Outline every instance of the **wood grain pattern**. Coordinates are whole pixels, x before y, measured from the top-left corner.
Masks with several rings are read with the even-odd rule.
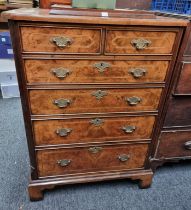
[[[34,60],[27,59],[25,62],[25,71],[28,83],[32,84],[43,83],[56,83],[60,84],[83,83],[142,83],[146,82],[150,83],[155,82],[164,82],[166,75],[168,69],[169,63],[168,61],[124,61],[92,60]],[[70,74],[64,79],[60,79],[54,75],[52,71],[57,68],[63,68],[69,70]],[[147,71],[145,75],[139,78],[135,78],[129,71],[136,68],[144,69]],[[93,64],[104,62],[109,63],[110,67],[106,68],[104,72],[100,72]]]
[[[184,63],[184,61],[181,65],[181,72],[178,83],[176,89],[176,94],[183,94],[188,95],[186,94],[191,94],[191,62],[188,62]]]
[[[25,26],[21,27],[21,34],[23,51],[26,52],[38,52],[64,54],[79,53],[77,54],[89,53],[93,53],[95,54],[100,53],[101,34],[101,30],[99,29],[93,29],[71,28],[67,28],[61,27],[63,28],[41,27],[23,27]],[[57,47],[51,40],[53,38],[58,36],[59,37],[68,37],[72,39],[72,43],[69,47],[61,48]]]
[[[105,52],[107,54],[171,54],[175,40],[176,36],[176,32],[152,31],[138,31],[118,30],[108,30],[107,33],[106,45]],[[134,47],[132,46],[131,41],[135,39],[145,39],[151,41],[151,45],[145,49],[143,50],[138,50]]]
[[[153,174],[150,161],[153,145],[157,144],[159,134],[163,125],[163,119],[174,76],[174,66],[180,46],[179,45],[189,21],[150,15],[146,12],[135,11],[120,11],[124,14],[119,18],[108,12],[108,17],[99,17],[100,12],[91,14],[91,10],[87,10],[87,14],[83,16],[77,16],[75,10],[72,15],[50,15],[49,10],[33,9],[14,10],[4,13],[4,17],[9,19],[11,30],[18,76],[20,87],[30,155],[32,176],[29,191],[31,199],[39,200],[43,197],[42,191],[60,185],[117,179],[130,178],[134,180],[139,179],[141,188],[150,187]],[[52,65],[72,67],[72,72],[64,81],[56,81],[49,69]],[[148,74],[141,80],[135,80],[125,73],[134,64],[140,67],[148,68]],[[49,40],[53,36],[69,36],[73,42],[71,46],[64,49],[59,49]],[[138,38],[150,39],[152,43],[149,48],[141,52],[137,52],[130,44],[130,40]],[[112,67],[101,76],[90,67],[94,61],[104,61],[111,62]],[[56,135],[55,130],[61,127],[72,126],[72,131],[63,144],[63,138]],[[124,123],[133,124],[138,128],[132,133],[127,136],[120,130]],[[101,117],[105,121],[100,127],[92,127],[88,121],[96,117]],[[59,108],[53,101],[62,98],[69,99],[67,108]],[[135,106],[131,106],[124,98],[139,96],[142,100]],[[61,167],[57,161],[67,159],[72,162],[66,167]],[[89,151],[91,147],[102,147],[98,153],[94,154]],[[129,155],[129,160],[121,162],[118,155]],[[104,95],[102,99],[97,100],[95,94],[98,90]],[[172,110],[171,121],[173,121],[178,112]],[[189,123],[189,109],[184,115]]]
[[[37,151],[38,169],[38,173],[40,177],[62,175],[80,173],[99,171],[121,170],[130,169],[135,169],[144,167],[144,163],[148,149],[148,144],[142,144],[140,145],[123,145],[103,146],[103,149],[99,153],[93,154],[87,150],[90,148],[86,148],[64,149]],[[72,161],[67,167],[62,167],[57,164],[57,160],[67,159]],[[129,155],[129,160],[125,162],[121,162],[118,157],[123,154]]]
[[[90,121],[96,118],[88,119],[72,119],[62,120],[34,121],[33,125],[36,145],[48,145],[81,143],[100,142],[124,140],[133,140],[135,141],[139,139],[150,139],[153,127],[155,120],[155,116],[143,116],[145,117],[139,116],[141,117],[131,117],[109,118],[102,118],[104,117],[98,118],[103,120],[103,124],[96,126]],[[66,136],[61,137],[55,132],[58,130],[64,128],[69,128],[73,130]],[[122,128],[126,126],[135,126],[135,130],[131,133],[125,133]]]
[[[30,98],[31,108],[31,113],[35,115],[51,114],[56,114],[79,113],[92,113],[115,112],[141,111],[153,111],[157,110],[162,90],[161,88],[149,88],[145,89],[105,89],[101,90],[108,94],[98,101],[95,96],[91,95],[95,93],[100,89],[68,90],[30,90],[29,94]],[[65,108],[58,108],[53,102],[58,99],[64,99],[68,99],[72,102]],[[126,103],[126,98],[134,97],[135,96],[141,98],[141,102],[134,106],[129,105],[127,101]]]
[[[159,145],[158,150],[156,156],[156,158],[164,159],[167,158],[174,158],[190,156],[191,158],[191,150],[185,148],[184,144],[189,141],[191,141],[191,131],[168,131],[170,132],[165,132],[161,133],[161,135],[159,139]]]

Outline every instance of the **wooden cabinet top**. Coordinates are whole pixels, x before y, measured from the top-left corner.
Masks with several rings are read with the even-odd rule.
[[[189,21],[167,17],[157,16],[150,12],[130,11],[116,11],[116,14],[112,11],[108,12],[109,17],[103,17],[101,16],[103,12],[99,11],[95,11],[93,12],[89,10],[86,11],[86,15],[83,15],[82,9],[78,11],[74,10],[56,10],[63,14],[50,14],[50,10],[46,9],[30,8],[26,9],[26,8],[19,9],[8,11],[2,13],[3,18],[7,19],[23,21],[23,20],[28,21],[36,21],[38,22],[43,21],[49,22],[72,23],[85,24],[108,25],[124,25],[155,26],[187,26]],[[119,13],[121,12],[121,16]]]

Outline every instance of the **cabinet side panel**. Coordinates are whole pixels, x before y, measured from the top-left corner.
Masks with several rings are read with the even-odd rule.
[[[25,78],[24,76],[23,63],[21,51],[21,43],[19,26],[19,22],[15,21],[9,21],[9,25],[11,34],[13,48],[15,61],[19,86],[21,99],[23,114],[25,126],[29,152],[31,171],[31,178],[33,179],[37,179],[36,162],[35,155],[35,151],[33,137],[32,126],[30,117],[30,113],[28,99],[28,95],[27,91]]]

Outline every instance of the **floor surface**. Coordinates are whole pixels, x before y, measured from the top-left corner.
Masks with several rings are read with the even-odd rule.
[[[21,110],[20,100],[15,98],[16,99],[0,99],[0,210],[191,210],[191,163],[185,162],[178,164],[169,165],[158,169],[155,174],[151,188],[143,190],[139,189],[137,184],[127,180],[110,182],[75,185],[67,186],[50,191],[45,192],[44,200],[37,202],[30,202],[27,193],[27,188],[29,173],[29,165],[27,147],[22,115]]]

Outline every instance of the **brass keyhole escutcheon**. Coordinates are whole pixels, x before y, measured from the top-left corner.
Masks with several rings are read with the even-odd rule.
[[[96,154],[102,151],[103,148],[101,147],[92,147],[87,150],[93,154]]]
[[[99,72],[101,73],[106,72],[104,71],[110,67],[112,66],[108,63],[106,62],[98,62],[100,63],[95,63],[93,66],[93,67],[98,69],[98,73]]]
[[[101,100],[103,97],[108,95],[108,93],[106,91],[98,90],[94,92],[93,91],[92,96],[95,96],[97,100]]]
[[[93,119],[89,122],[95,126],[99,126],[103,125],[104,121],[103,119],[102,119],[97,118]]]

